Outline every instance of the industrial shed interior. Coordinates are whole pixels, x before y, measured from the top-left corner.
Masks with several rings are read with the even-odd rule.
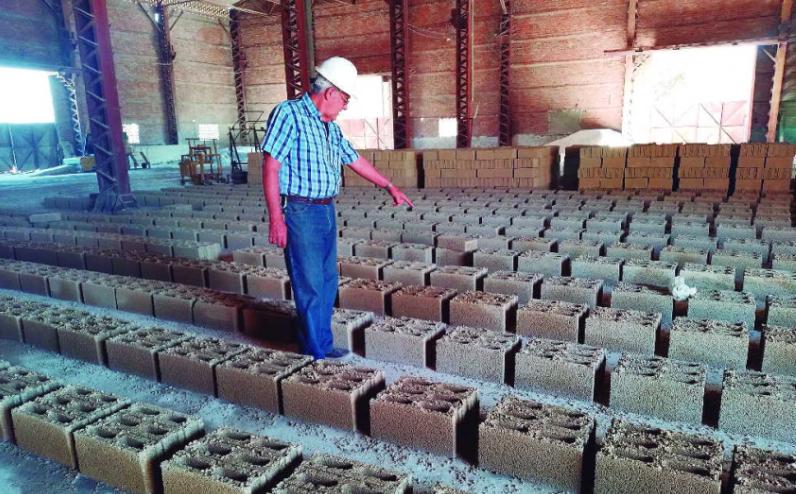
[[[790,0],[0,0],[0,491],[4,493],[544,493],[796,493],[796,230],[793,226],[793,165],[796,152],[796,56]],[[300,318],[283,250],[269,242],[269,212],[264,196],[263,140],[273,108],[308,91],[317,65],[333,56],[346,57],[358,68],[357,93],[335,121],[357,152],[414,202],[395,208],[389,194],[344,166],[335,202],[339,285],[331,322],[336,358],[315,359],[299,351]]]

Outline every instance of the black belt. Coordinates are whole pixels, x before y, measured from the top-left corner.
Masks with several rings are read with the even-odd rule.
[[[327,205],[333,202],[335,196],[325,198],[315,199],[298,196],[287,195],[283,195],[282,198],[287,202],[294,202],[310,204],[321,205]]]

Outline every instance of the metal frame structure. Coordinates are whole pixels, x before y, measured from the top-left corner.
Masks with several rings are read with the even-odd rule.
[[[77,97],[75,74],[64,71],[58,71],[55,76],[63,86],[69,105],[69,113],[72,130],[72,141],[75,153],[81,156],[84,154],[84,141],[79,112],[79,105]]]
[[[122,128],[116,78],[114,69],[106,0],[73,0],[73,8],[78,46],[84,78],[89,121],[96,161],[96,171],[100,194],[97,203],[99,209],[116,209],[121,194],[130,194],[130,186],[122,134]]]
[[[473,64],[474,4],[474,0],[456,0],[455,8],[452,13],[452,19],[456,32],[456,107],[457,129],[457,147],[470,147],[472,134],[472,114],[473,100],[472,96]]]
[[[512,143],[512,121],[510,95],[510,79],[511,39],[510,35],[511,27],[511,18],[512,4],[511,0],[501,0],[502,11],[499,32],[500,54],[500,73],[499,90],[500,94],[499,119],[499,144],[502,146],[510,146]]]
[[[389,0],[392,74],[393,132],[395,149],[405,149],[411,147],[412,132],[409,111],[409,79],[407,70],[409,50],[409,0]]]
[[[775,70],[772,83],[772,93],[766,137],[766,141],[771,143],[776,142],[779,119],[780,106],[782,101],[782,88],[785,77],[787,53],[788,49],[787,32],[788,23],[790,23],[793,12],[793,0],[783,0],[780,16],[780,38],[777,44],[777,49],[775,57]]]
[[[175,87],[173,63],[176,55],[171,40],[170,31],[171,33],[170,15],[167,7],[161,2],[154,4],[154,23],[156,27],[157,46],[160,77],[160,83],[162,94],[166,144],[178,144],[178,125],[175,94]]]
[[[282,29],[287,96],[292,99],[309,90],[310,81],[309,72],[309,58],[307,40],[306,12],[304,0],[282,0]]]
[[[239,13],[232,9],[229,13],[229,30],[233,63],[234,84],[236,97],[237,118],[236,123],[241,129],[245,129],[247,104],[245,90],[244,77],[246,66],[246,60],[244,51],[242,47],[242,42],[240,30],[240,22]]]

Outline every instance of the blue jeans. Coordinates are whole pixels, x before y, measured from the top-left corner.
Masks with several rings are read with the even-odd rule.
[[[284,252],[294,300],[300,321],[299,342],[304,353],[312,355],[318,359],[322,358],[333,349],[333,338],[331,330],[332,315],[338,288],[337,255],[337,235],[335,207],[333,203],[326,205],[288,202],[284,209],[287,228],[287,244]]]

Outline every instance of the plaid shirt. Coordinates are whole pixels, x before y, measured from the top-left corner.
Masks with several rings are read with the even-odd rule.
[[[269,116],[266,133],[263,140],[262,149],[282,165],[279,176],[281,194],[305,197],[313,199],[326,198],[338,194],[341,173],[340,166],[350,164],[357,160],[359,155],[343,135],[339,126],[335,122],[323,123],[320,113],[308,94],[304,94],[301,98],[285,101],[276,106]]]

